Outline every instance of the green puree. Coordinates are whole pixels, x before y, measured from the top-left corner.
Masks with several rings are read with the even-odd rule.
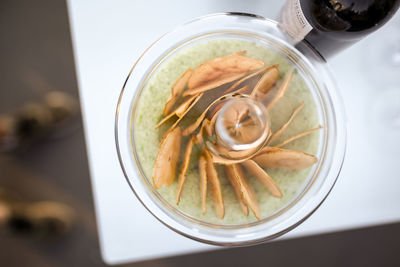
[[[155,125],[160,121],[165,103],[170,93],[171,86],[180,75],[188,68],[193,68],[206,61],[218,57],[225,56],[238,51],[247,50],[247,56],[263,60],[267,65],[274,64],[279,64],[280,80],[286,75],[291,68],[291,64],[274,51],[251,42],[238,40],[215,40],[190,47],[174,56],[164,64],[160,68],[153,76],[142,91],[138,104],[133,127],[137,152],[138,157],[147,178],[151,180],[154,161],[159,148],[159,138],[168,126],[155,130]],[[257,221],[251,212],[247,217],[243,214],[230,183],[225,177],[222,165],[217,167],[222,187],[222,191],[225,207],[225,217],[221,220],[216,216],[210,190],[207,194],[207,214],[201,214],[201,206],[198,170],[197,166],[199,153],[199,149],[195,147],[192,156],[187,178],[183,190],[179,206],[176,206],[177,179],[171,186],[163,186],[158,191],[166,201],[188,214],[203,221],[222,224],[239,224]],[[302,77],[296,71],[285,96],[276,104],[270,114],[273,133],[281,127],[289,118],[294,109],[304,100],[305,105],[285,133],[276,144],[293,135],[318,126],[319,120],[315,102]],[[255,190],[261,211],[262,218],[268,217],[278,211],[291,201],[303,187],[306,180],[310,173],[311,168],[295,171],[276,169],[267,169],[268,174],[273,178],[282,190],[284,196],[280,199],[272,197],[263,184],[249,174],[247,176],[249,182]],[[283,148],[291,149],[306,152],[314,155],[318,152],[319,132],[317,132],[292,142]],[[183,139],[181,158],[186,145],[187,139]],[[177,171],[177,178],[180,169],[180,164]]]

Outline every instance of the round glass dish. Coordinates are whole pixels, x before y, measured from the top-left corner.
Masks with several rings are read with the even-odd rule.
[[[276,22],[260,17],[248,14],[236,13],[225,13],[206,16],[194,20],[161,37],[147,49],[132,68],[123,86],[116,111],[115,132],[117,150],[122,169],[131,188],[143,205],[160,221],[173,230],[192,239],[211,244],[227,246],[239,246],[258,243],[266,241],[288,232],[309,217],[321,204],[331,190],[338,176],[344,159],[346,138],[344,109],[337,88],[326,64],[322,58],[304,43],[297,43],[295,49],[294,42],[290,36],[281,31]],[[277,212],[256,222],[233,225],[204,222],[181,211],[166,201],[152,185],[151,177],[146,177],[140,164],[135,146],[135,138],[133,129],[136,107],[142,91],[146,84],[159,67],[180,51],[195,44],[211,40],[228,38],[247,40],[260,44],[277,52],[293,65],[306,82],[316,103],[321,126],[323,125],[320,136],[319,150],[317,154],[318,162],[313,166],[309,176],[302,189],[291,201]]]

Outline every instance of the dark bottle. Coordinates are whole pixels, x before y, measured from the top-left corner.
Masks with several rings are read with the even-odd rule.
[[[370,33],[376,30],[386,23],[396,12],[400,4],[400,0],[299,0],[288,0],[282,11],[281,18],[281,27],[285,30],[297,40],[304,40],[310,45],[324,58],[330,57],[340,51],[350,46]]]

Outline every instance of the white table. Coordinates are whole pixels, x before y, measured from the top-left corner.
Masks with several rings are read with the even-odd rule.
[[[102,254],[105,262],[112,264],[135,261],[206,250],[215,248],[185,238],[168,229],[151,216],[142,206],[131,191],[122,173],[117,157],[114,140],[114,119],[116,103],[123,83],[131,67],[148,45],[163,33],[192,18],[210,13],[229,11],[238,11],[259,14],[267,17],[276,18],[281,7],[281,0],[265,4],[268,1],[212,0],[173,0],[119,1],[69,0],[68,5],[85,132]],[[334,189],[328,199],[312,217],[299,227],[284,237],[287,238],[392,222],[400,220],[400,177],[398,169],[400,162],[400,154],[394,152],[400,150],[400,141],[382,132],[378,121],[371,114],[376,101],[385,106],[386,97],[400,104],[400,99],[393,99],[390,93],[381,95],[388,88],[374,88],[376,83],[364,73],[366,66],[363,56],[368,46],[381,41],[381,37],[371,36],[339,55],[330,62],[342,92],[348,117],[348,149],[343,171]],[[379,73],[380,69],[378,65],[368,66]]]

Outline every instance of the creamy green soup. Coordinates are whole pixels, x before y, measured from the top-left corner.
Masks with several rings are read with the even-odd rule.
[[[192,46],[178,53],[159,67],[145,86],[140,96],[133,124],[134,140],[139,161],[147,178],[151,181],[155,157],[159,149],[159,138],[173,121],[161,128],[154,128],[161,119],[164,106],[174,82],[186,69],[196,67],[207,60],[228,55],[234,52],[246,50],[246,55],[264,61],[266,65],[279,64],[280,80],[292,69],[292,65],[276,52],[255,43],[241,40],[216,40]],[[222,166],[217,166],[225,207],[225,216],[222,220],[216,216],[213,202],[209,189],[207,197],[207,214],[201,214],[201,206],[199,176],[197,167],[200,149],[195,146],[193,152],[187,178],[182,192],[180,204],[176,206],[177,180],[170,186],[163,186],[158,191],[165,200],[186,214],[206,222],[222,224],[241,224],[256,221],[254,216],[250,211],[248,216],[244,215],[236,198],[234,191],[226,177]],[[318,126],[319,122],[317,108],[311,93],[302,77],[296,71],[285,95],[273,108],[270,113],[272,133],[280,128],[289,118],[295,108],[304,100],[305,105],[285,133],[274,143],[278,143],[293,135]],[[283,198],[276,198],[271,195],[262,183],[248,173],[246,177],[256,193],[261,212],[261,217],[265,218],[272,215],[281,209],[296,197],[310,175],[311,168],[300,170],[265,169],[280,187],[283,194]],[[319,131],[292,142],[283,148],[296,150],[316,155],[319,143]],[[181,158],[186,145],[187,139],[183,139]],[[179,166],[176,177],[179,172]]]

